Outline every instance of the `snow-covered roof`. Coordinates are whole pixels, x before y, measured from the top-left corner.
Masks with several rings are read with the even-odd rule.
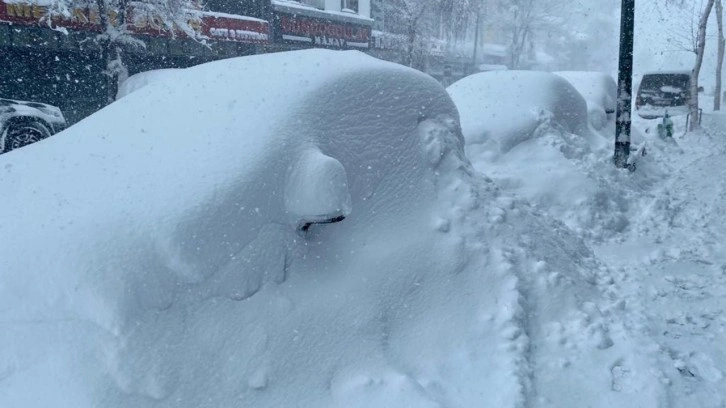
[[[200,12],[202,16],[205,16],[230,19],[246,21],[251,21],[261,23],[268,23],[267,20],[246,16],[226,13],[205,10]]]
[[[373,19],[371,18],[352,11],[323,10],[297,1],[285,0],[271,0],[273,5],[276,9],[315,17],[334,16],[339,20],[349,20],[361,24],[369,25],[373,23]]]

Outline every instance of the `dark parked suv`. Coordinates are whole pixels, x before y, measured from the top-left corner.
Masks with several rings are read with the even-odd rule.
[[[27,102],[0,98],[0,154],[38,141],[48,137],[62,130],[67,126],[65,118],[59,108],[51,105],[35,102]]]
[[[691,81],[691,73],[687,71],[682,71],[678,72],[665,72],[649,73],[644,75],[639,87],[636,99],[636,110],[641,117],[649,119],[665,116],[664,115],[667,110],[670,115],[687,113],[691,95],[690,87]]]

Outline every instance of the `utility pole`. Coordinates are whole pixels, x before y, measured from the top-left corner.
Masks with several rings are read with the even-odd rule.
[[[618,88],[615,146],[614,155],[614,163],[617,168],[630,168],[628,162],[630,151],[631,140],[630,136],[631,132],[632,83],[633,61],[634,29],[634,0],[622,0],[621,13],[620,44],[619,55]]]
[[[475,27],[474,36],[475,36],[474,41],[474,47],[472,59],[472,73],[478,72],[477,65],[478,67],[477,58],[477,53],[479,45],[480,28],[481,12],[482,5],[480,0],[477,4],[477,10]]]

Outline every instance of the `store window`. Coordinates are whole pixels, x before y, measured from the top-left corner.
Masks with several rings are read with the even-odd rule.
[[[358,0],[341,0],[341,7],[342,11],[346,11],[356,13],[358,13]]]
[[[325,9],[325,0],[302,0],[301,3],[323,10]]]

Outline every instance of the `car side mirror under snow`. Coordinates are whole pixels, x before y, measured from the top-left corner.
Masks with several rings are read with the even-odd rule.
[[[285,208],[290,217],[292,222],[296,224],[299,230],[307,231],[311,225],[340,222],[350,214],[352,207],[346,172],[342,164],[337,160],[322,153],[316,147],[305,149],[296,162],[291,165],[288,171],[285,189]]]

